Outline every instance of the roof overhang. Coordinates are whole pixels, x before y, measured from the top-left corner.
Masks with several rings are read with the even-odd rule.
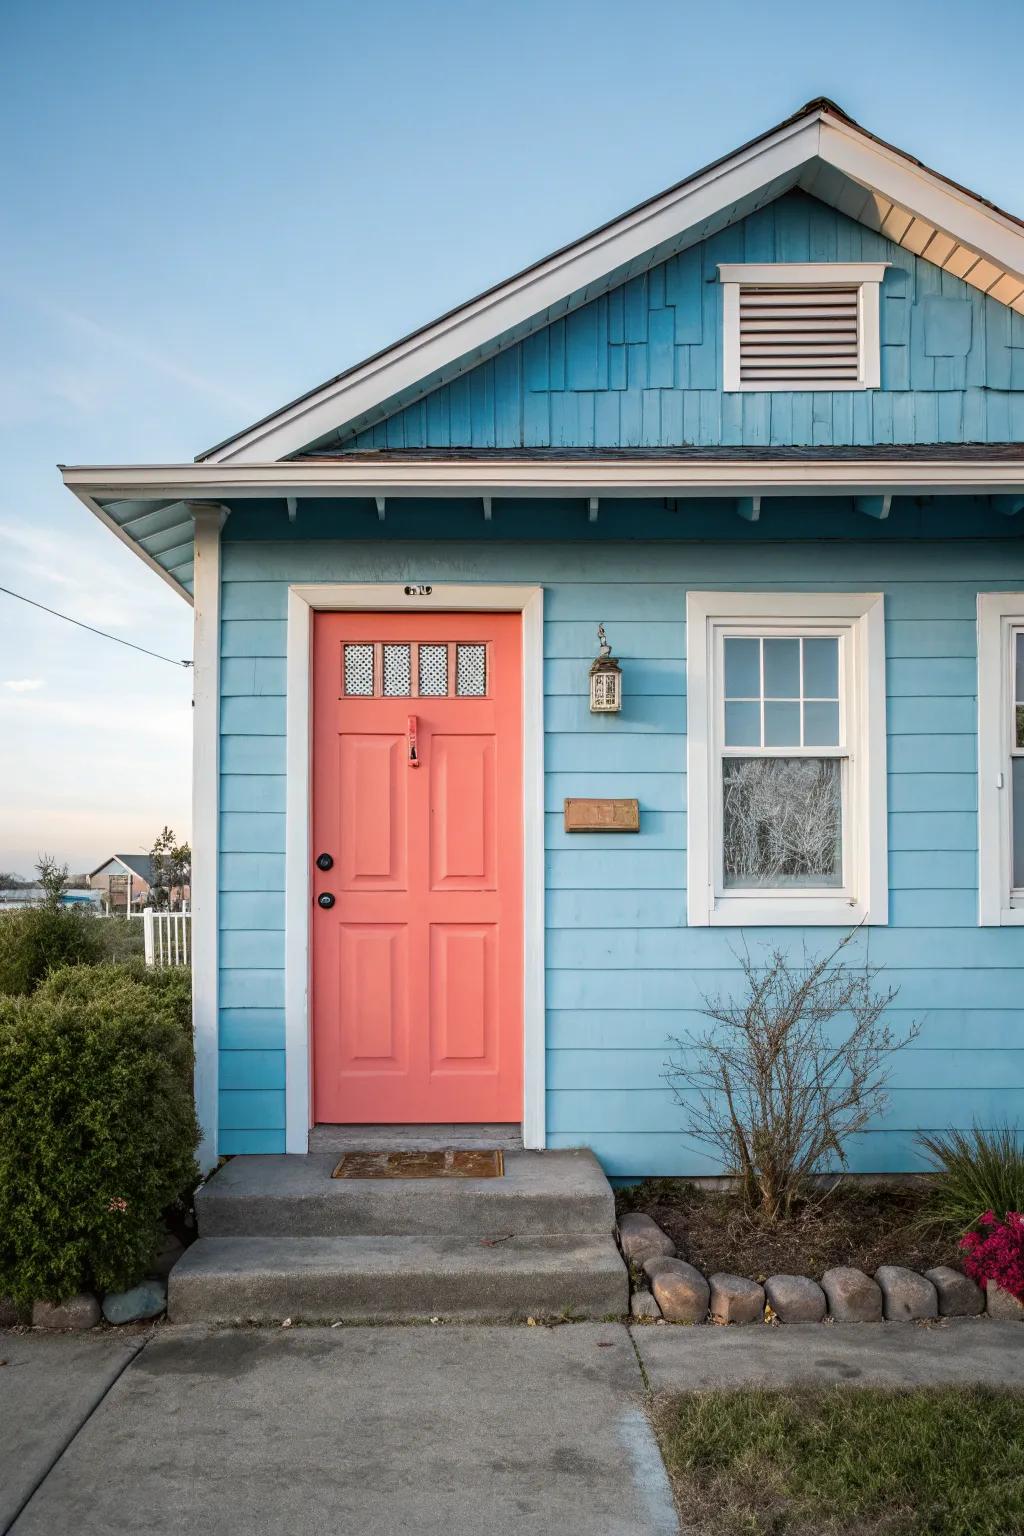
[[[883,488],[899,494],[942,494],[973,495],[1024,491],[1024,458],[907,457],[821,458],[729,457],[578,458],[491,458],[383,460],[356,457],[266,464],[65,467],[64,484],[89,505],[122,501],[209,502],[244,499],[332,497],[468,497],[498,495],[512,498],[593,495],[604,497],[673,496],[732,496],[742,492],[795,495],[850,494]]]
[[[481,499],[488,514],[493,499],[583,498],[595,519],[599,502],[615,499],[729,499],[748,502],[754,520],[765,497],[862,496],[871,515],[886,516],[892,496],[987,496],[1007,514],[1024,510],[1024,456],[1005,457],[906,457],[825,458],[712,456],[632,458],[484,458],[380,461],[355,457],[267,464],[68,467],[62,471],[66,486],[173,589],[191,602],[193,516],[214,506],[244,512],[246,502],[280,501],[282,517],[295,518],[301,501],[372,499],[382,520],[389,500]],[[155,528],[149,549],[140,542],[139,528]]]
[[[415,398],[528,333],[531,328],[588,301],[615,285],[718,231],[797,186],[1024,314],[1024,224],[866,131],[830,102],[818,101],[747,145],[380,352],[200,456],[208,465],[253,465],[290,456],[350,423],[363,421],[397,398]]]

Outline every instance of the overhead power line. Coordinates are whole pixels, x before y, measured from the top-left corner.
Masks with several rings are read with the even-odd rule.
[[[12,597],[62,620],[96,635],[127,647],[177,667],[189,668],[194,664],[188,659],[176,660],[162,655],[121,637],[112,635],[80,621],[5,587],[0,586],[0,592]]]

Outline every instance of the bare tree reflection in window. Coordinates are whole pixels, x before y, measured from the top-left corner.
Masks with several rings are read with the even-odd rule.
[[[725,759],[723,766],[724,881],[727,886],[759,887],[798,886],[838,886],[842,884],[842,812],[841,763],[835,758],[777,758]]]

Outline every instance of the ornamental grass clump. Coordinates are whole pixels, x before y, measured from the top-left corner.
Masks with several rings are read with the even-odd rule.
[[[853,929],[817,961],[802,949],[796,957],[778,948],[761,961],[746,951],[738,957],[746,986],[740,998],[704,998],[704,1011],[713,1027],[672,1041],[680,1054],[667,1064],[665,1075],[686,1115],[689,1134],[715,1151],[728,1172],[738,1177],[741,1196],[748,1211],[772,1227],[792,1217],[796,1203],[807,1196],[814,1175],[846,1167],[846,1143],[884,1112],[891,1057],[919,1033],[917,1024],[898,1036],[885,1020],[897,990],[877,987],[879,968],[847,959],[847,948],[858,932]]]
[[[81,967],[56,972],[32,997],[0,997],[0,1292],[24,1306],[38,1299],[62,1300],[81,1290],[125,1290],[143,1278],[163,1243],[165,1213],[190,1195],[199,1177],[194,1158],[198,1134],[191,1089],[192,1045],[172,986],[163,991],[120,967]]]
[[[924,1212],[925,1219],[960,1235],[971,1228],[989,1212],[1001,1220],[1010,1212],[1024,1211],[1024,1144],[1018,1127],[1006,1124],[992,1129],[985,1129],[975,1125],[968,1131],[956,1129],[941,1133],[920,1133],[917,1140],[932,1165],[928,1200]]]

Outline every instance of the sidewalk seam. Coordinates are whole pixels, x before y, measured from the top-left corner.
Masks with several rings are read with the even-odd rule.
[[[151,1330],[134,1348],[130,1348],[120,1368],[104,1388],[79,1424],[73,1428],[28,1492],[9,1521],[0,1532],[0,1536],[7,1536],[14,1528],[29,1505],[64,1455],[85,1427],[129,1366],[152,1340],[155,1330]]]

